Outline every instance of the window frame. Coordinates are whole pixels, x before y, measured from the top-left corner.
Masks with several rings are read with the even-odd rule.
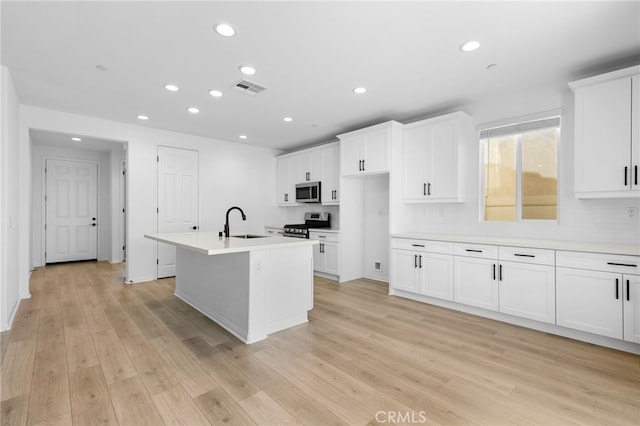
[[[553,110],[540,113],[493,122],[481,124],[476,127],[479,145],[479,185],[478,189],[479,197],[479,222],[484,223],[519,224],[533,224],[537,223],[544,224],[555,224],[559,223],[560,201],[560,185],[561,181],[560,164],[560,147],[563,121],[562,110]],[[515,150],[516,160],[516,218],[512,221],[486,220],[485,168],[485,161],[487,153],[487,141],[489,134],[483,137],[483,133],[501,128],[518,127],[530,122],[540,122],[553,119],[558,119],[556,146],[556,219],[527,219],[522,217],[522,187],[523,179],[522,136],[525,131],[515,132],[508,132],[504,134],[517,135]],[[550,127],[541,126],[539,130]]]

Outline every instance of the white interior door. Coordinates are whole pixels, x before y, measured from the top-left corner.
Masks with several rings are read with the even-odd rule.
[[[97,163],[65,160],[57,160],[47,159],[45,168],[46,182],[46,213],[45,236],[46,240],[45,261],[47,263],[97,259],[97,231],[98,227],[97,208]]]
[[[193,232],[198,229],[198,151],[158,146],[158,233]],[[175,247],[161,243],[157,243],[157,272],[158,278],[175,276],[175,264],[176,260]]]

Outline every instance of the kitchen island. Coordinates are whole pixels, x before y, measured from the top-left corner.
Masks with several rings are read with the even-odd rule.
[[[145,235],[147,238],[176,247],[176,276],[175,295],[182,300],[220,325],[244,342],[249,344],[265,339],[269,334],[307,322],[307,313],[313,306],[313,246],[317,241],[284,237],[244,236],[219,237],[217,232],[190,232],[186,233],[157,234]]]

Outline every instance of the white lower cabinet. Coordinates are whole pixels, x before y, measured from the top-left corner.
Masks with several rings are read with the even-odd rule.
[[[447,300],[453,300],[453,276],[454,272],[453,261],[453,255],[430,253],[425,253],[421,255],[422,257],[422,275],[420,283],[420,294]]]
[[[454,261],[454,301],[468,305],[495,311],[499,310],[499,290],[497,278],[497,259],[489,259],[459,256],[455,256]]]
[[[631,342],[640,343],[640,275],[623,275],[623,289],[624,297],[623,301],[624,325],[624,340]]]
[[[623,339],[623,306],[620,297],[620,283],[621,275],[616,273],[557,267],[557,325],[619,339]]]
[[[555,323],[555,266],[500,261],[498,274],[499,278],[499,300],[500,312],[508,314],[553,324]]]
[[[558,251],[557,258],[556,278],[557,282],[557,325],[627,341],[640,343],[640,275],[626,273],[626,271],[636,272],[640,267],[640,258],[633,256],[614,256],[599,254]]]
[[[452,244],[447,242],[418,240],[392,239],[391,262],[391,276],[390,285],[395,289],[414,293],[446,300],[453,300],[453,265]]]
[[[392,249],[391,252],[391,272],[392,276],[391,281],[391,285],[394,289],[406,291],[414,293],[419,293],[420,285],[420,278],[421,272],[418,266],[418,253],[413,251]]]
[[[522,247],[500,246],[498,272],[500,312],[521,317],[548,323],[555,324],[556,318],[556,287],[554,250],[526,248]]]
[[[328,274],[336,276],[340,276],[340,235],[336,233],[326,233],[313,231],[309,233],[309,239],[314,239],[319,241],[319,244],[313,246],[314,271]]]

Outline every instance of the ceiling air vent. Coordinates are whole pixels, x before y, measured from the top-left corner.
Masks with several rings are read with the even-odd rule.
[[[236,91],[250,95],[255,95],[265,90],[265,87],[254,82],[247,80],[243,79],[233,84],[232,88]]]

